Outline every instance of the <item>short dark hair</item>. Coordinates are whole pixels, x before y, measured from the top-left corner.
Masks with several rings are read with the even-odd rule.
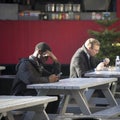
[[[35,46],[35,50],[42,50],[40,51],[44,52],[48,50],[51,51],[51,48],[49,47],[50,46],[45,43],[45,42],[41,42],[39,43]]]

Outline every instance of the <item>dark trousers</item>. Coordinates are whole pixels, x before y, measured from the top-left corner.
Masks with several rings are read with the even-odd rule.
[[[46,108],[46,112],[49,113],[56,114],[58,111],[58,109],[60,101],[60,96],[58,95],[57,94],[58,100],[53,102],[48,103],[47,107]],[[54,95],[49,95],[52,96]]]

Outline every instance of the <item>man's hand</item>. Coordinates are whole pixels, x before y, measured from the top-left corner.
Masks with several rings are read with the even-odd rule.
[[[58,60],[56,56],[50,51],[47,50],[45,55],[51,58],[54,62],[58,62]]]
[[[59,80],[59,76],[58,76],[54,74],[53,74],[49,76],[49,81],[50,83],[55,82],[57,82]]]

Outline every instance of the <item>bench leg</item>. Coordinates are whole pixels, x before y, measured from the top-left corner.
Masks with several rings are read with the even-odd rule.
[[[109,88],[105,89],[102,89],[103,94],[105,95],[108,102],[109,102],[110,106],[113,106],[118,105],[117,101],[116,100],[111,92]]]
[[[2,113],[4,114],[0,113],[0,120],[4,117],[7,117],[8,120],[15,120],[13,114],[10,112],[6,112],[8,113]]]
[[[79,106],[82,113],[86,115],[90,115],[91,113],[91,111],[88,104],[85,94],[85,90],[84,89],[80,91],[78,90],[76,90],[72,91],[72,95],[76,101],[78,105]]]
[[[66,110],[69,102],[70,96],[71,95],[65,95],[61,104],[62,104],[62,109],[61,107],[60,113],[61,115],[66,113]]]
[[[13,114],[11,112],[7,112],[7,116],[8,120],[15,120]]]
[[[45,110],[46,107],[42,106],[38,107],[40,106],[35,106],[37,107],[30,108],[30,112],[29,109],[25,114],[23,120],[49,120],[49,118]]]
[[[44,110],[40,112],[38,111],[36,112],[33,118],[33,120],[49,120],[49,118],[46,112],[44,111],[46,110]]]

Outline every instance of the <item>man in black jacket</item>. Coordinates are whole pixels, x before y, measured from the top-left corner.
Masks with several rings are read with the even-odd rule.
[[[95,69],[97,65],[100,61],[95,58],[94,56],[97,54],[98,54],[100,47],[100,43],[97,39],[91,38],[89,38],[82,47],[77,50],[73,56],[71,60],[70,67],[70,77],[74,78],[77,77],[84,77],[84,74],[89,71],[94,70],[94,67]]]
[[[12,95],[24,95],[22,96],[29,95],[37,95],[37,94],[36,90],[31,89],[27,89],[26,87],[28,84],[43,83],[56,82],[60,79],[59,78],[57,75],[60,71],[61,70],[61,66],[56,56],[52,53],[51,49],[46,43],[42,42],[40,42],[35,46],[35,50],[33,54],[28,57],[30,58],[22,58],[18,64],[17,64],[16,68],[17,72],[16,77],[13,83],[12,91]],[[58,95],[58,100],[57,102],[49,103],[48,108],[47,107],[46,112],[51,113],[56,113],[59,103],[60,100]],[[52,67],[53,65],[53,69],[50,71],[46,70],[44,66],[49,57],[53,62]]]

